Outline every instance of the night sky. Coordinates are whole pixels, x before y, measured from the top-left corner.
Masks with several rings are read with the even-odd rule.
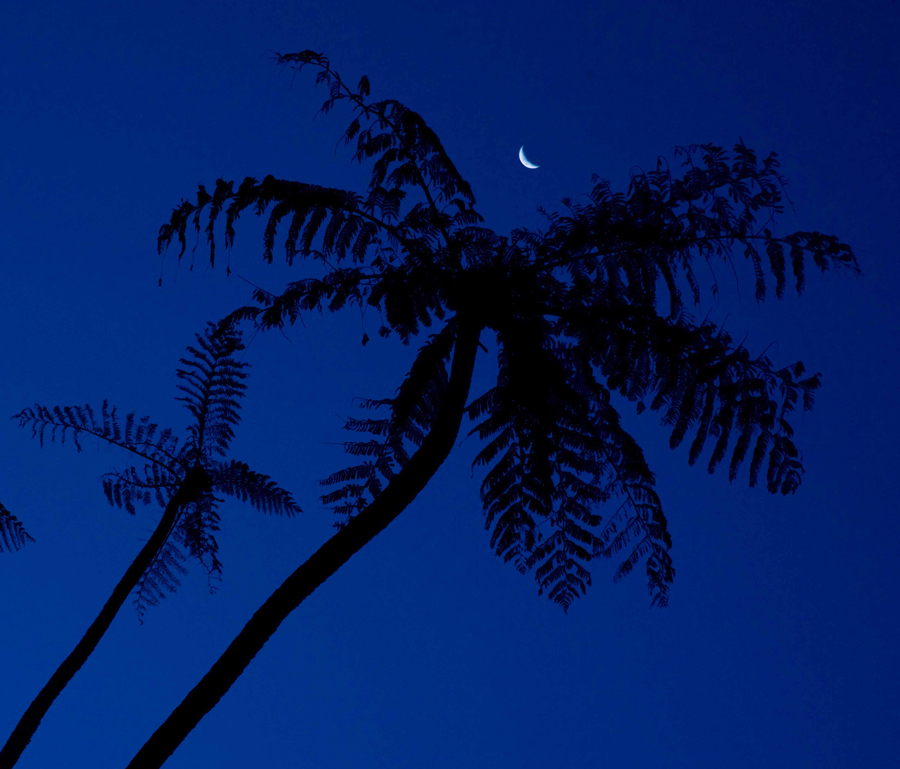
[[[313,118],[326,95],[309,72],[293,78],[271,62],[272,52],[322,51],[351,83],[368,74],[374,99],[396,98],[423,115],[473,189],[486,225],[499,233],[543,223],[537,209],[590,191],[593,172],[625,191],[632,168],[651,169],[677,145],[706,142],[778,152],[792,202],[775,231],[818,230],[854,247],[864,276],[810,270],[805,295],[756,305],[748,265],[722,280],[719,299],[700,309],[777,366],[799,360],[824,376],[814,409],[794,422],[807,473],[797,495],[783,497],[748,488],[746,465],[734,483],[687,463],[687,445],[671,452],[655,413],[621,415],[645,449],[669,522],[677,574],[667,610],[651,609],[642,570],[613,586],[614,561],[594,562],[591,591],[565,614],[490,550],[471,462],[478,439],[464,439],[415,503],[291,615],[230,692],[165,766],[170,767],[393,767],[812,767],[889,766],[900,752],[897,652],[897,396],[897,187],[900,74],[899,9],[895,2],[638,2],[410,3],[388,2],[49,3],[6,1],[0,30],[0,215],[1,411],[10,416],[26,406],[111,402],[182,430],[190,415],[175,401],[176,363],[203,325],[250,301],[249,281],[274,291],[303,275],[303,264],[263,263],[260,222],[246,213],[239,226],[229,276],[203,250],[156,255],[157,229],[198,183],[265,175],[363,191],[369,176],[337,142],[352,115],[345,109]],[[225,579],[210,596],[205,572],[192,562],[180,590],[139,620],[130,602],[45,720],[19,767],[122,767],[213,662],[269,593],[334,531],[317,480],[344,466],[342,417],[356,414],[353,397],[391,397],[414,351],[377,336],[378,316],[353,309],[254,337],[246,352],[249,389],[231,454],[289,488],[306,512],[294,519],[268,517],[234,500],[225,503],[219,541]],[[158,520],[159,507],[142,508],[135,518],[106,504],[99,476],[131,464],[128,455],[95,443],[38,446],[27,431],[0,419],[0,501],[23,521],[36,543],[0,557],[0,733],[4,740],[29,702],[84,631]],[[472,392],[482,392],[492,370],[484,355]],[[539,170],[526,170],[516,158],[521,145]]]

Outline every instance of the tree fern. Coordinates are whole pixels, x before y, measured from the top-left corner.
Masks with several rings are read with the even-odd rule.
[[[180,442],[173,432],[131,412],[122,418],[115,407],[104,401],[98,415],[90,405],[69,407],[36,406],[24,409],[12,418],[24,427],[29,427],[40,442],[70,439],[80,452],[85,436],[94,437],[126,451],[143,463],[104,475],[102,487],[109,503],[135,515],[136,505],[157,503],[164,510],[156,529],[125,573],[94,622],[23,715],[0,754],[0,767],[12,767],[30,741],[46,712],[94,650],[129,594],[133,593],[139,616],[178,586],[188,557],[200,562],[211,581],[221,576],[216,535],[220,525],[219,507],[223,500],[217,493],[241,499],[262,512],[292,515],[300,511],[290,494],[268,478],[235,460],[225,463],[215,458],[225,455],[239,420],[240,401],[245,391],[246,364],[234,357],[243,347],[239,334],[232,324],[209,324],[203,334],[198,334],[177,372],[179,399],[191,415],[186,438]],[[0,540],[20,544],[24,535],[14,518],[0,516]]]
[[[833,236],[803,231],[778,235],[770,228],[783,210],[783,181],[774,152],[761,159],[740,140],[730,152],[711,144],[675,148],[675,170],[661,157],[652,171],[635,171],[624,193],[597,177],[585,201],[564,200],[540,230],[518,229],[501,236],[483,225],[471,190],[421,116],[393,100],[372,101],[367,78],[351,89],[322,54],[308,51],[276,57],[283,66],[314,69],[328,92],[323,113],[343,103],[354,113],[342,139],[355,147],[354,160],[372,164],[368,190],[360,193],[268,177],[235,183],[218,180],[212,196],[201,187],[194,202],[182,201],[159,231],[160,253],[177,238],[185,252],[187,226],[204,230],[214,262],[217,219],[224,210],[224,244],[233,245],[237,218],[246,208],[266,218],[262,256],[272,262],[280,229],[288,264],[310,257],[323,262],[324,276],[298,278],[278,293],[257,290],[250,305],[229,316],[267,329],[294,322],[309,310],[336,311],[352,304],[373,306],[382,320],[377,334],[409,343],[427,327],[429,335],[394,397],[361,402],[376,415],[347,420],[344,427],[360,437],[344,444],[354,463],[326,478],[326,501],[339,515],[339,531],[269,597],[213,667],[142,748],[129,767],[158,767],[228,689],[286,616],[411,503],[452,449],[464,413],[476,422],[472,431],[482,442],[474,463],[484,469],[481,496],[491,546],[502,558],[535,575],[539,589],[566,611],[593,581],[588,565],[597,558],[616,557],[615,581],[644,565],[653,604],[664,606],[675,573],[669,553],[672,542],[652,471],[613,406],[612,392],[634,402],[637,411],[656,411],[674,449],[690,436],[689,462],[693,464],[710,445],[709,471],[727,461],[732,481],[747,458],[752,486],[765,466],[769,492],[794,493],[804,472],[789,418],[799,403],[811,409],[820,375],[806,376],[802,363],[776,366],[764,355],[754,356],[709,322],[696,320],[686,308],[718,293],[717,265],[745,258],[757,301],[783,296],[789,283],[801,294],[810,260],[822,272],[834,267],[859,272],[853,250]],[[481,333],[496,341],[496,371],[485,390],[466,403]],[[713,276],[707,290],[696,272],[698,263]]]
[[[344,102],[355,113],[343,141],[355,145],[354,160],[372,164],[366,195],[275,179],[247,179],[237,188],[220,180],[212,197],[201,188],[195,203],[182,202],[159,234],[161,251],[177,236],[184,250],[187,224],[199,230],[204,215],[212,262],[217,216],[225,211],[225,245],[234,243],[236,218],[247,208],[268,217],[262,253],[271,262],[280,225],[290,215],[285,242],[286,260],[310,256],[331,266],[325,277],[295,280],[279,295],[256,290],[257,306],[238,309],[231,318],[253,319],[262,329],[295,321],[304,310],[340,310],[348,301],[377,307],[382,317],[381,336],[397,332],[404,342],[435,322],[443,325],[423,348],[396,399],[366,401],[364,406],[391,410],[387,419],[349,420],[344,427],[375,437],[345,444],[362,461],[326,478],[334,488],[323,499],[348,521],[377,496],[428,430],[419,418],[440,404],[439,379],[419,376],[440,339],[446,364],[454,319],[466,314],[497,335],[497,384],[470,404],[469,415],[480,420],[474,432],[487,442],[475,461],[488,469],[481,491],[492,546],[521,570],[534,570],[541,590],[565,607],[591,583],[584,565],[594,557],[622,554],[616,580],[644,558],[654,603],[664,604],[672,575],[666,519],[640,448],[622,429],[608,394],[613,390],[635,402],[638,410],[658,411],[674,449],[690,435],[689,463],[693,464],[710,444],[709,472],[728,458],[730,480],[749,456],[751,484],[756,485],[764,464],[769,492],[793,493],[804,472],[788,416],[800,397],[808,409],[820,375],[805,376],[801,362],[776,368],[766,356],[755,357],[710,322],[697,323],[685,307],[703,299],[696,263],[732,262],[736,252],[748,260],[758,302],[766,298],[771,276],[779,299],[788,285],[788,260],[797,292],[802,292],[809,259],[822,271],[835,266],[859,272],[852,250],[833,236],[803,231],[776,236],[769,227],[783,210],[783,185],[775,152],[761,159],[740,141],[730,154],[711,144],[675,148],[676,172],[660,157],[655,170],[634,172],[626,193],[614,192],[607,181],[597,178],[586,202],[563,201],[562,211],[547,212],[544,231],[516,230],[504,238],[481,226],[472,192],[422,117],[393,100],[370,101],[368,80],[351,89],[322,54],[308,51],[276,57],[277,63],[297,69],[314,68],[329,94],[323,113]],[[617,511],[604,522],[599,512],[611,504]]]

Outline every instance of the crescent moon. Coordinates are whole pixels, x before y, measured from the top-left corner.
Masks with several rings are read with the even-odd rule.
[[[524,153],[524,144],[520,149],[518,154],[520,162],[527,168],[532,169],[536,169],[540,167],[532,163],[528,160]]]

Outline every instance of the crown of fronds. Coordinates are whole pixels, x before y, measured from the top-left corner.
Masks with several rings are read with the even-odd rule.
[[[140,614],[178,586],[179,576],[186,571],[182,563],[189,555],[202,563],[212,580],[222,573],[215,534],[220,528],[219,504],[224,500],[215,493],[240,499],[261,512],[291,515],[301,511],[290,494],[265,476],[234,460],[224,462],[215,458],[225,455],[239,420],[240,400],[244,396],[247,364],[236,359],[235,354],[244,349],[239,332],[230,324],[209,324],[188,349],[189,356],[181,359],[177,372],[179,400],[192,416],[183,442],[171,430],[130,412],[122,420],[116,407],[104,401],[98,415],[91,406],[51,407],[36,405],[12,417],[21,427],[30,426],[42,446],[47,436],[51,441],[71,439],[80,453],[84,439],[92,437],[118,447],[141,460],[141,464],[105,474],[102,479],[104,492],[110,504],[135,515],[137,504],[166,506],[194,469],[201,467],[209,486],[198,490],[191,501],[183,505],[165,543],[137,586],[135,599]]]
[[[35,540],[26,532],[22,523],[0,502],[0,552],[7,550],[18,550],[27,543]]]
[[[194,202],[183,200],[159,231],[158,245],[161,253],[177,238],[180,244],[179,259],[185,253],[189,226],[199,235],[203,223],[213,265],[216,253],[216,224],[224,210],[225,248],[233,245],[236,219],[249,208],[260,217],[268,212],[263,245],[265,259],[272,262],[277,231],[284,220],[289,222],[284,243],[285,255],[289,265],[299,256],[316,258],[329,267],[326,276],[298,281],[277,296],[260,289],[253,295],[259,306],[243,308],[232,315],[236,318],[252,318],[267,328],[297,319],[298,313],[312,308],[337,310],[349,303],[374,305],[385,319],[379,330],[383,337],[395,330],[405,341],[443,314],[445,305],[437,278],[441,269],[458,267],[464,242],[471,239],[473,226],[480,221],[469,184],[460,175],[436,135],[420,116],[395,100],[369,101],[369,81],[363,77],[356,90],[347,86],[323,55],[307,51],[276,57],[279,63],[300,70],[308,66],[318,68],[317,82],[327,86],[330,94],[321,111],[327,112],[340,101],[350,104],[355,115],[343,138],[346,145],[355,142],[355,160],[372,164],[371,180],[366,194],[267,177],[261,181],[248,177],[234,190],[234,182],[218,179],[212,195],[201,184]]]
[[[356,143],[355,160],[373,163],[366,194],[275,179],[245,179],[238,189],[220,179],[212,196],[201,187],[195,202],[182,201],[159,234],[161,252],[177,237],[184,254],[188,225],[199,235],[202,220],[213,260],[216,220],[225,211],[225,245],[233,244],[236,218],[247,208],[268,216],[262,253],[271,262],[279,228],[285,231],[285,258],[312,257],[327,266],[326,275],[293,281],[279,294],[259,289],[252,295],[257,305],[236,310],[231,319],[252,319],[262,329],[296,321],[303,312],[369,304],[380,311],[382,337],[396,331],[404,342],[440,320],[393,399],[362,401],[363,407],[388,412],[383,418],[346,420],[346,429],[369,437],[344,444],[360,462],[324,480],[335,489],[323,498],[347,521],[373,500],[421,442],[442,400],[457,316],[466,315],[496,335],[497,381],[467,407],[483,445],[474,462],[486,470],[481,492],[492,545],[504,559],[534,573],[541,591],[565,608],[591,584],[587,563],[598,557],[621,557],[614,579],[622,578],[644,559],[653,602],[664,606],[674,572],[668,552],[671,542],[653,478],[639,447],[621,426],[609,395],[612,391],[659,415],[674,448],[690,435],[689,463],[694,464],[710,443],[709,472],[728,458],[730,480],[749,456],[751,486],[764,468],[769,492],[794,493],[804,472],[789,417],[799,403],[811,409],[820,375],[806,376],[801,362],[777,369],[765,355],[753,356],[710,322],[696,322],[685,306],[699,304],[705,289],[718,294],[717,263],[733,264],[735,253],[743,255],[751,270],[756,300],[784,296],[789,282],[802,294],[810,261],[823,272],[833,267],[859,272],[853,250],[833,236],[803,231],[778,236],[770,228],[783,209],[785,183],[774,152],[761,159],[740,140],[730,154],[712,143],[675,148],[676,170],[661,158],[653,171],[635,170],[625,193],[598,178],[584,201],[564,200],[562,211],[546,212],[544,230],[516,229],[505,238],[480,225],[471,191],[422,117],[394,101],[370,101],[367,78],[352,90],[321,54],[308,51],[276,58],[297,70],[312,66],[330,94],[321,111],[346,102],[355,115],[342,140]],[[696,264],[704,262],[712,279],[697,275]]]

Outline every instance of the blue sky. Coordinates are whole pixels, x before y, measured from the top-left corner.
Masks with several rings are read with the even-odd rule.
[[[542,222],[535,209],[589,191],[593,172],[624,188],[632,167],[651,168],[676,145],[705,142],[778,151],[792,202],[778,229],[833,233],[856,249],[865,277],[811,274],[805,296],[756,306],[748,272],[705,308],[736,338],[784,365],[798,359],[824,377],[815,410],[796,420],[807,473],[799,494],[784,499],[687,465],[687,448],[671,452],[653,414],[622,413],[646,450],[671,527],[677,574],[668,610],[651,609],[641,575],[612,586],[612,564],[596,564],[593,589],[565,615],[490,551],[471,463],[475,438],[462,442],[415,504],[292,615],[239,681],[166,766],[367,767],[805,767],[886,766],[897,756],[896,551],[896,376],[898,59],[896,3],[529,2],[514,4],[235,2],[182,4],[6,3],[0,37],[3,168],[0,202],[2,407],[9,416],[26,406],[112,402],[182,429],[189,415],[174,401],[176,362],[203,324],[250,300],[246,280],[274,289],[303,271],[262,263],[259,222],[244,219],[231,258],[233,276],[209,268],[200,247],[193,262],[155,254],[156,230],[198,183],[267,175],[361,190],[367,176],[336,143],[350,115],[313,116],[325,97],[307,74],[294,79],[271,64],[269,51],[322,50],[350,81],[368,74],[375,98],[397,98],[425,116],[472,187],[487,225],[502,233]],[[266,517],[235,501],[224,507],[220,543],[225,579],[212,597],[201,569],[193,567],[180,590],[139,622],[130,605],[51,711],[19,767],[123,767],[275,587],[331,534],[332,515],[320,505],[318,480],[342,465],[340,417],[351,414],[353,396],[387,397],[401,380],[411,352],[393,340],[359,343],[378,323],[351,311],[257,337],[248,345],[249,391],[232,453],[289,488],[306,511],[293,521]],[[4,736],[89,623],[155,523],[157,511],[148,507],[135,518],[107,506],[98,476],[129,461],[105,447],[40,446],[13,423],[0,423],[0,498],[38,541],[17,553],[0,555],[0,730]],[[521,144],[540,169],[528,172],[515,158]],[[490,374],[483,361],[474,388]]]

